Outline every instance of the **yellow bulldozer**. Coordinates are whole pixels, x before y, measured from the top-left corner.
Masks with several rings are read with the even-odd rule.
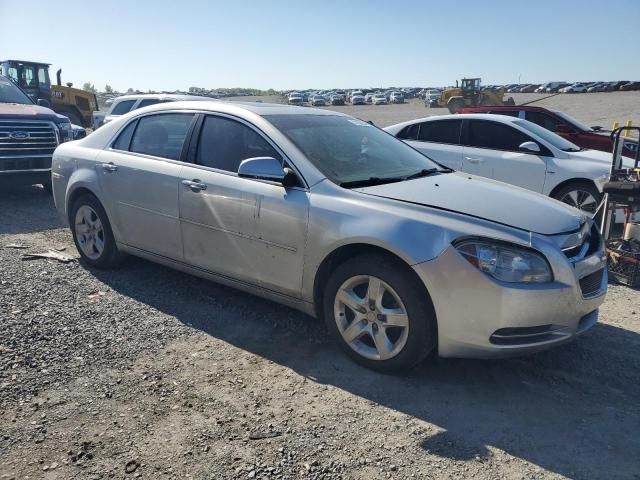
[[[72,123],[86,127],[92,127],[92,113],[98,109],[97,97],[94,93],[75,88],[70,82],[62,86],[61,77],[61,70],[57,70],[57,85],[51,85],[49,74],[49,64],[22,60],[0,60],[0,73],[14,81],[35,102],[69,118]]]
[[[458,87],[458,81],[456,81],[456,87],[444,89],[438,99],[431,102],[431,107],[437,107],[448,108],[451,113],[456,113],[458,109],[466,107],[485,106],[516,105],[513,98],[504,99],[505,89],[501,88],[488,90],[481,87],[481,78],[463,78]]]

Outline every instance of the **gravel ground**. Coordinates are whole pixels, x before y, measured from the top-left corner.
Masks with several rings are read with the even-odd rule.
[[[597,125],[610,129],[615,121],[623,125],[630,119],[636,126],[640,125],[640,91],[623,92],[592,93],[584,94],[562,94],[551,97],[545,94],[506,94],[506,97],[512,96],[517,104],[527,103],[536,100],[532,105],[564,111],[590,126]],[[434,115],[449,114],[447,108],[426,108],[420,99],[411,99],[403,104],[381,105],[337,106],[321,107],[346,113],[365,120],[371,120],[378,126],[383,127],[409,120]],[[238,97],[230,100],[243,101],[259,100],[265,102],[283,103],[284,99],[280,97]]]
[[[22,260],[23,253],[56,249],[77,257],[70,234],[58,219],[49,196],[39,187],[0,192],[0,479],[227,478],[311,479],[504,478],[640,478],[640,294],[627,288],[612,285],[598,325],[574,343],[530,357],[500,361],[432,360],[403,375],[385,376],[357,367],[336,350],[319,322],[293,310],[141,260],[131,259],[120,269],[108,272],[92,270],[75,261],[66,264],[53,260]]]

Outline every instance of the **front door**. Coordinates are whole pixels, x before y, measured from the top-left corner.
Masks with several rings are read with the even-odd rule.
[[[180,198],[180,214],[185,261],[195,266],[245,282],[292,296],[300,296],[309,205],[308,193],[304,188],[292,187],[286,188],[279,184],[238,177],[236,173],[240,162],[247,158],[262,156],[282,158],[266,139],[249,125],[224,116],[206,115],[203,120],[192,165],[185,166],[181,173]]]
[[[537,192],[542,194],[546,175],[548,158],[543,155],[521,151],[519,147],[523,142],[535,141],[522,132],[506,124],[485,120],[468,120],[464,137],[463,163],[462,168],[464,172],[497,180]]]
[[[125,243],[142,250],[176,260],[182,260],[182,245],[178,209],[178,198],[182,165],[180,161],[183,145],[194,114],[180,113],[163,113],[144,116],[128,125],[122,132],[110,150],[103,151],[98,158],[97,173],[107,208]]]

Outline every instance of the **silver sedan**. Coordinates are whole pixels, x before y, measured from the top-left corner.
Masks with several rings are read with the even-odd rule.
[[[129,253],[274,300],[321,318],[346,353],[365,366],[384,371],[410,367],[433,353],[449,357],[495,357],[533,352],[568,341],[595,324],[608,286],[603,242],[592,221],[577,210],[537,194],[497,182],[449,170],[371,124],[335,112],[256,103],[204,102],[179,102],[142,108],[110,123],[83,139],[60,146],[54,153],[52,175],[56,207],[69,222],[75,243],[85,264],[100,268],[114,267]]]

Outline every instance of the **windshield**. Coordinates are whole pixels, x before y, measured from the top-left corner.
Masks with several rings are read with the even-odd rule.
[[[574,126],[583,131],[592,131],[594,130],[590,127],[580,122],[566,113],[554,110],[554,113],[565,120],[570,125]]]
[[[445,169],[395,137],[363,121],[348,116],[320,115],[308,115],[270,115],[264,117],[270,122],[298,147],[313,164],[326,176],[335,183],[340,184],[376,179],[378,183],[383,183],[385,179],[399,179],[417,174],[425,170],[435,169],[446,171]]]
[[[558,149],[567,152],[577,152],[581,150],[578,146],[549,130],[529,121],[523,120],[516,120],[514,123],[536,135],[546,142]]]
[[[30,98],[8,79],[0,77],[0,103],[4,103],[27,104],[31,105],[33,103]]]

